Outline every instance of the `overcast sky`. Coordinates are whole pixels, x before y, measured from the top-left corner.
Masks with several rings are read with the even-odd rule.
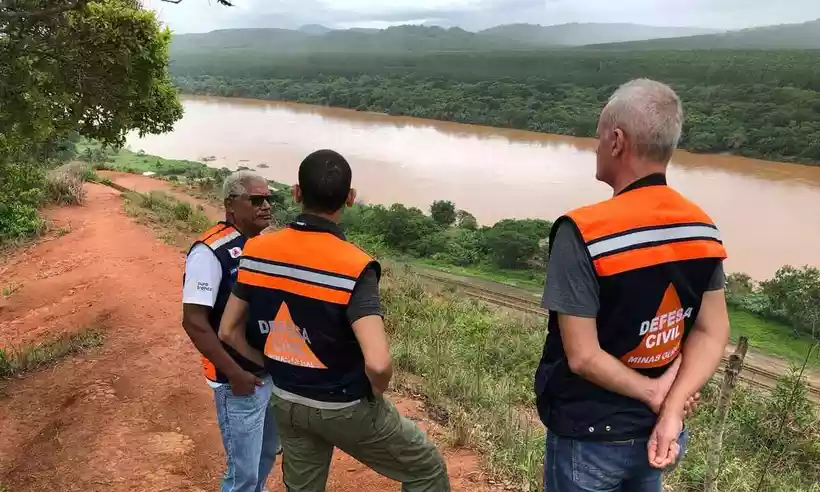
[[[331,28],[370,27],[382,28],[392,25],[424,23],[445,26],[459,26],[469,30],[477,30],[501,24],[524,22],[548,25],[575,22],[626,22],[665,26],[691,26],[730,29],[773,24],[802,22],[820,18],[820,0],[507,0],[233,0],[235,7],[219,6],[214,0],[184,0],[179,4],[164,3],[159,0],[144,0],[145,5],[156,10],[162,20],[176,32],[205,32],[217,29],[248,27],[270,27],[293,28],[312,23],[321,24]]]

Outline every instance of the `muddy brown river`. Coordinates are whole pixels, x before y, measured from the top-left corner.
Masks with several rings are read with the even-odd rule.
[[[426,209],[434,199],[448,199],[474,214],[485,225],[504,218],[541,218],[553,220],[569,209],[610,197],[609,187],[595,181],[595,140],[400,117],[286,103],[241,99],[185,96],[185,116],[169,134],[127,139],[131,149],[171,158],[199,159],[214,155],[213,166],[256,168],[268,178],[287,183],[295,183],[300,160],[314,149],[332,148],[350,160],[359,197],[369,203],[403,203]],[[677,152],[668,172],[670,184],[703,207],[713,218],[721,230],[730,255],[726,269],[746,272],[758,279],[770,278],[781,264],[820,266],[820,168],[720,155],[702,155]]]

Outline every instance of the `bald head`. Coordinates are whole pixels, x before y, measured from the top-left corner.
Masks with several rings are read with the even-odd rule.
[[[682,105],[678,96],[670,87],[662,83],[646,79],[637,79],[622,85],[611,97],[601,115],[598,132],[610,132],[616,129],[622,130],[626,141],[631,148],[632,154],[635,158],[665,164],[669,162],[681,136],[683,119]]]

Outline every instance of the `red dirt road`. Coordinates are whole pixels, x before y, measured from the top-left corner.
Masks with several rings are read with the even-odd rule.
[[[184,258],[178,250],[159,241],[150,230],[134,223],[123,213],[118,191],[89,183],[86,206],[52,209],[47,215],[58,225],[71,231],[15,253],[0,269],[3,286],[12,282],[23,285],[0,305],[0,347],[7,348],[49,339],[61,333],[96,326],[106,331],[105,346],[89,354],[63,361],[56,366],[11,382],[0,391],[0,484],[15,492],[216,491],[223,466],[223,453],[216,423],[212,393],[202,379],[197,354],[181,327],[180,288]],[[400,486],[381,477],[339,452],[335,455],[328,490],[340,492],[398,491]],[[477,456],[466,450],[445,449],[454,491],[485,491],[495,489],[487,484]],[[393,399],[408,416],[420,419],[434,439],[440,435],[437,426],[424,420],[420,402],[397,396]],[[283,491],[279,468],[268,484],[272,491]]]

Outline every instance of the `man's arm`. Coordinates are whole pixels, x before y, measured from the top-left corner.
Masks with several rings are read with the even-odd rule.
[[[206,306],[193,304],[183,304],[183,326],[186,332],[199,352],[211,362],[230,380],[236,378],[237,374],[244,371],[226,351],[220,342],[215,331],[211,326],[208,318],[211,308]]]
[[[230,378],[240,372],[241,368],[225,350],[219,340],[216,333],[209,320],[209,315],[216,301],[218,290],[222,280],[222,268],[214,254],[205,244],[197,244],[186,258],[185,273],[185,279],[183,287],[183,327],[198,351],[216,366],[218,370]]]
[[[375,395],[379,396],[387,390],[393,374],[393,370],[387,337],[382,316],[378,286],[378,276],[374,268],[370,267],[363,273],[356,286],[349,302],[346,314],[361,348],[365,362],[365,371]]]
[[[388,342],[381,316],[371,315],[359,319],[351,325],[361,348],[365,361],[365,373],[370,381],[374,395],[379,396],[386,391],[392,378],[393,371]]]
[[[722,358],[729,339],[730,327],[724,291],[724,289],[706,292],[703,297],[700,310],[691,332],[682,347],[684,358],[679,374],[670,390],[663,407],[663,413],[670,413],[674,415],[681,415],[687,398],[702,388],[716,372]]]
[[[643,375],[625,365],[615,357],[601,349],[598,340],[596,323],[595,319],[559,314],[559,321],[561,337],[570,368],[572,372],[608,390],[645,403],[657,414],[660,410],[668,390],[674,381],[682,362],[680,356],[660,378],[653,379]]]
[[[651,436],[649,446],[649,459],[651,464],[658,468],[664,468],[674,462],[677,456],[676,441],[683,426],[682,421],[685,415],[685,404],[689,396],[700,390],[715,373],[719,365],[729,338],[730,326],[723,287],[704,293],[699,314],[689,335],[682,348],[684,360],[678,375],[662,407],[659,419]],[[723,271],[720,265],[715,276],[723,277]]]
[[[219,329],[219,339],[234,348],[244,357],[258,365],[264,368],[264,359],[261,352],[251,347],[248,343],[245,336],[245,325],[247,321],[248,309],[248,302],[241,299],[232,293],[225,308],[221,321]]]

